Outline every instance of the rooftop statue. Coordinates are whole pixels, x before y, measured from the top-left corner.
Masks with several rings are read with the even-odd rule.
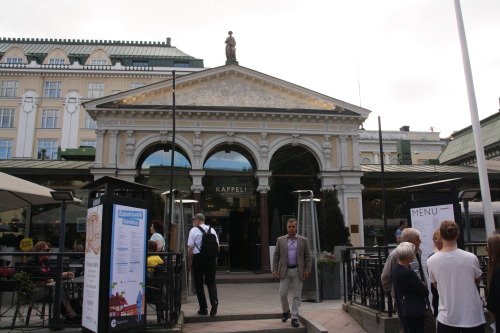
[[[235,38],[232,36],[233,32],[229,30],[228,34],[230,35],[226,38],[225,44],[226,42],[226,55],[227,61],[225,62],[237,62],[236,55],[236,47],[235,49],[236,43]]]

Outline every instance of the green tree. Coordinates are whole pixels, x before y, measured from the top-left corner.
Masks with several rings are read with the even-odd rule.
[[[344,217],[340,208],[336,193],[334,190],[326,190],[322,192],[321,202],[319,203],[318,217],[320,244],[320,249],[323,251],[333,252],[335,246],[339,246],[348,245],[350,242],[350,235],[349,228],[345,226]]]
[[[152,192],[151,195],[149,203],[148,219],[149,221],[154,220],[158,220],[163,221],[164,219],[164,211],[165,201],[161,195],[161,194],[156,192]]]

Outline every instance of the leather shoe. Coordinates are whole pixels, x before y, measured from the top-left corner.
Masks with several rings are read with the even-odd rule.
[[[291,323],[292,326],[295,327],[299,327],[299,323],[297,318],[292,318]]]
[[[290,311],[282,313],[282,319],[281,317],[282,322],[286,322],[288,320],[290,313]]]
[[[201,309],[196,313],[199,315],[206,315],[208,314],[208,310],[206,309]]]
[[[216,302],[213,304],[212,305],[210,312],[210,316],[213,317],[216,315],[218,307],[218,302]]]

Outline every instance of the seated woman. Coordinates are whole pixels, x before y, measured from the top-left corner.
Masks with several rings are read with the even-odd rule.
[[[48,242],[40,241],[34,245],[34,252],[40,252],[40,255],[36,255],[33,259],[27,262],[26,270],[30,275],[35,284],[39,287],[33,291],[33,299],[45,299],[49,296],[53,298],[55,290],[55,283],[54,279],[57,270],[54,269],[49,266],[49,257],[50,247]],[[63,291],[61,302],[65,309],[68,317],[70,320],[76,322],[78,315],[71,305]],[[75,276],[73,272],[62,272],[62,278],[67,279],[71,279]]]
[[[160,256],[151,253],[156,253],[158,248],[157,243],[156,241],[152,240],[148,240],[147,243],[147,249],[149,256],[148,254],[147,261],[147,268],[148,272],[154,272],[154,267],[155,267],[164,263]]]

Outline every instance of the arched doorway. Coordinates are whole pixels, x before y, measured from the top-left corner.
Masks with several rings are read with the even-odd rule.
[[[259,229],[258,203],[256,190],[257,184],[255,173],[256,165],[252,156],[242,147],[235,145],[222,145],[214,149],[204,162],[204,169],[206,173],[203,179],[202,210],[206,217],[206,222],[217,230],[219,237],[221,248],[218,266],[226,267],[231,271],[259,270],[260,266]]]
[[[145,149],[138,160],[137,165],[138,174],[136,182],[157,188],[160,194],[170,189],[171,170],[171,144],[156,143]],[[192,183],[188,173],[191,169],[191,164],[187,156],[184,151],[176,147],[174,154],[174,180],[173,187],[186,193],[190,193],[190,187]]]
[[[269,235],[269,244],[274,246],[276,238],[286,233],[286,220],[291,217],[295,217],[297,210],[297,197],[292,193],[297,190],[312,190],[316,198],[319,195],[321,184],[318,174],[320,169],[317,160],[313,154],[304,147],[288,145],[281,148],[274,153],[270,162],[270,168],[272,175],[269,181],[270,189],[268,193],[268,203],[270,227]]]

